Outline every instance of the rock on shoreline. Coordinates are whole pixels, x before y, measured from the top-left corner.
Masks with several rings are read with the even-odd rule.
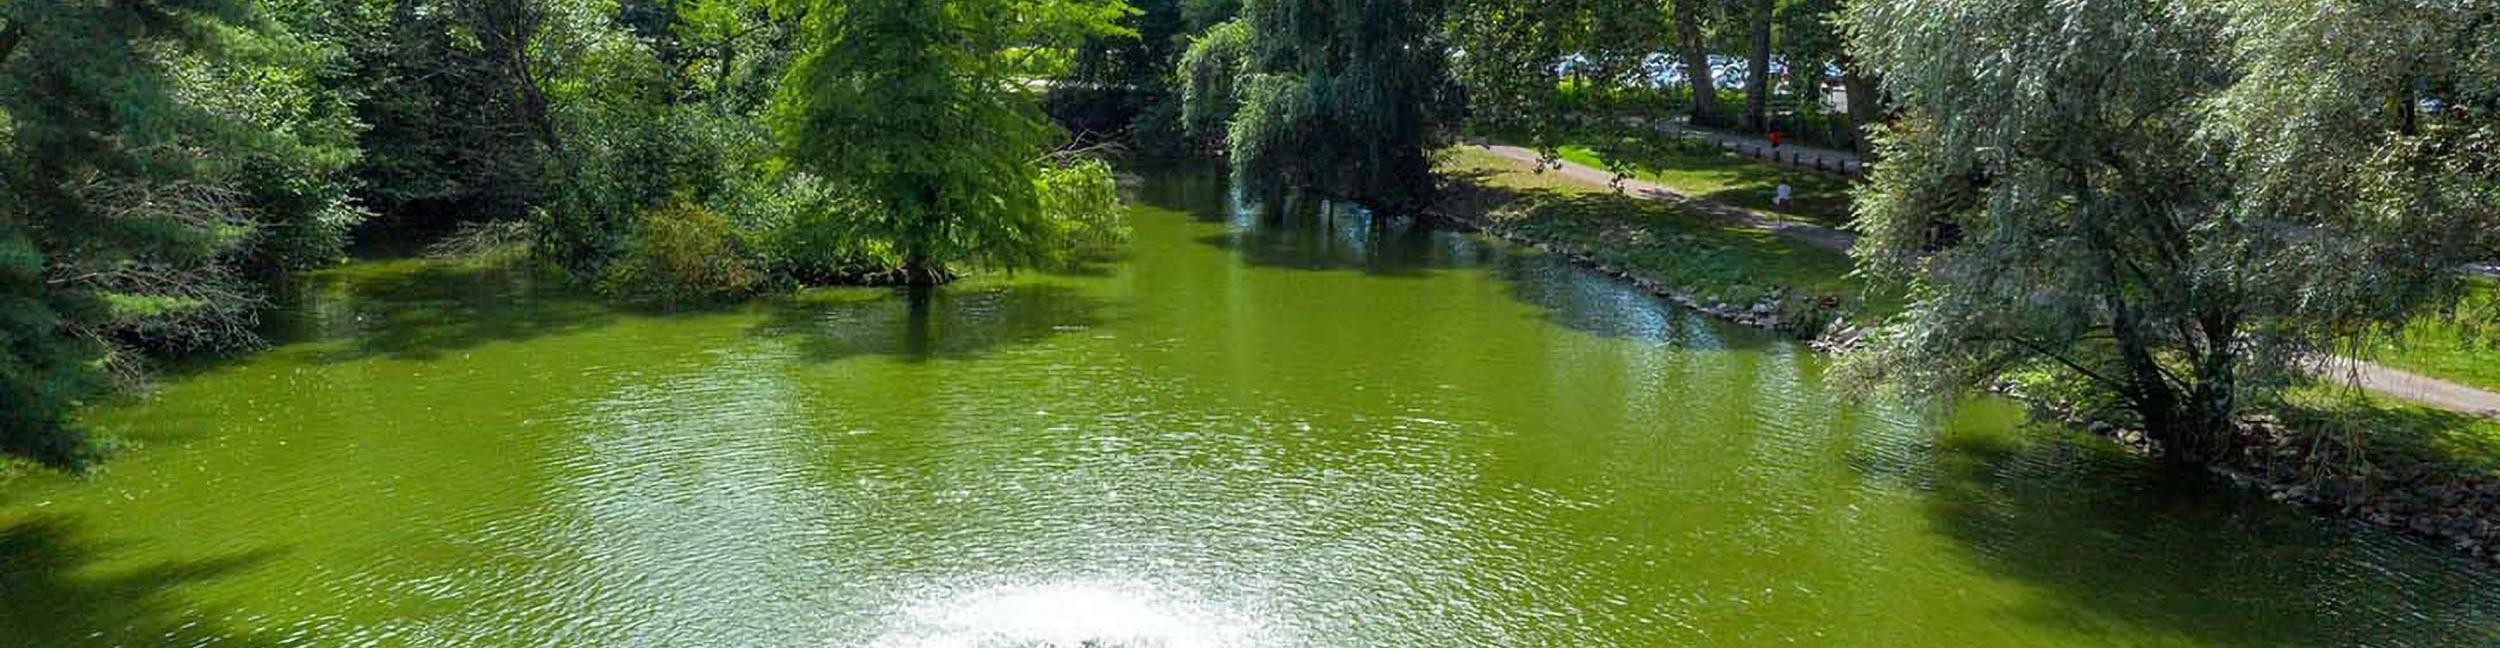
[[[2298,505],[2313,512],[2375,526],[2431,541],[2491,564],[2500,564],[2500,478],[2393,455],[2372,455],[2364,462],[2323,444],[2312,443],[2272,419],[2254,418],[2244,423],[2246,444],[2237,455],[2208,467],[2242,487],[2261,489],[2272,499]],[[1817,350],[1839,353],[1854,349],[1865,341],[1866,330],[1838,319],[1818,328],[1782,316],[1776,299],[1748,306],[1712,302],[1648,274],[1607,263],[1589,252],[1523,235],[1511,230],[1447,214],[1433,214],[1437,220],[1555,255],[1627,282],[1651,294],[1727,321],[1803,337]],[[2071,409],[2028,396],[2006,384],[1993,390],[2032,405],[2041,414],[2114,441],[2144,455],[2157,451],[2142,433],[2079,415]]]
[[[2491,564],[2500,564],[2500,477],[2395,453],[2352,455],[2341,444],[2321,443],[2313,436],[2300,435],[2272,417],[2252,416],[2242,422],[2243,446],[2233,455],[2204,467],[2240,486],[2264,491],[2272,500],[2294,504],[2321,515],[2369,525],[2420,538]],[[2025,394],[2011,384],[1999,384],[1992,390],[2031,405],[2037,414],[2112,440],[2142,455],[2160,450],[2143,433],[2089,417],[2071,408]]]
[[[1631,284],[1644,291],[1687,308],[1725,320],[1757,328],[1793,335],[1809,341],[1815,349],[1827,351],[1844,351],[1855,348],[1864,338],[1866,330],[1851,325],[1840,317],[1827,322],[1799,319],[1786,314],[1778,294],[1754,304],[1740,305],[1710,300],[1644,272],[1607,263],[1586,250],[1521,234],[1510,229],[1451,215],[1431,214],[1435,220],[1560,257],[1578,266],[1594,270]]]

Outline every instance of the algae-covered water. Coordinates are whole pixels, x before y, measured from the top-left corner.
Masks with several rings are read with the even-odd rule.
[[[1983,399],[1941,414],[1847,402],[1824,383],[1824,361],[1798,344],[1712,322],[1551,258],[1325,204],[1268,212],[1239,206],[1211,173],[1154,173],[1137,185],[1132,250],[1083,272],[979,277],[934,291],[830,290],[724,309],[667,315],[621,311],[513,273],[407,261],[358,263],[307,282],[285,343],[261,354],[179,373],[148,398],[87,411],[89,425],[136,443],[90,477],[25,477],[0,493],[0,645],[539,646],[2062,646],[2492,645],[2500,642],[2500,576],[2430,546],[2315,518],[2196,476],[2159,471],[2101,444],[2027,424],[2011,405]]]

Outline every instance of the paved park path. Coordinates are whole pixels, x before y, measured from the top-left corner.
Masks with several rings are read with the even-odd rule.
[[[1855,234],[1843,230],[1774,218],[1757,212],[1693,197],[1655,183],[1627,178],[1619,179],[1614,172],[1559,159],[1548,159],[1539,151],[1515,146],[1489,145],[1480,147],[1498,156],[1530,166],[1543,165],[1543,172],[1594,188],[1619,188],[1627,195],[1683,205],[1739,226],[1775,233],[1813,246],[1846,253],[1856,240]],[[2353,359],[2329,358],[2311,370],[2381,394],[2448,411],[2500,418],[2500,394]]]

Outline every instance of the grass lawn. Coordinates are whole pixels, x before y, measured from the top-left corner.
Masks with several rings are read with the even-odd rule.
[[[1612,170],[1692,196],[1768,214],[1845,230],[1850,220],[1850,179],[1840,175],[1790,168],[1737,156],[1711,146],[1667,134],[1574,135],[1555,151],[1562,159],[1588,166]],[[1776,187],[1784,180],[1792,186],[1794,203],[1785,209],[1772,206]]]
[[[2292,390],[2284,396],[2283,419],[2294,428],[2316,434],[2338,435],[2361,440],[2370,451],[2400,453],[2500,475],[2500,420],[2424,407],[2345,387],[2311,386]]]
[[[2400,338],[2381,343],[2371,359],[2387,366],[2493,391],[2500,391],[2500,280],[2480,278],[2473,280],[2469,296],[2458,308],[2424,314],[2409,326]]]
[[[1582,249],[1613,265],[1637,269],[1714,301],[1736,305],[1756,304],[1776,292],[1795,299],[1832,300],[1855,322],[1868,322],[1901,309],[1899,296],[1870,293],[1865,284],[1851,275],[1852,262],[1846,255],[1660,202],[1629,197],[1536,172],[1518,162],[1462,146],[1441,153],[1439,171],[1454,184],[1446,208],[1473,213],[1484,220],[1531,238]]]

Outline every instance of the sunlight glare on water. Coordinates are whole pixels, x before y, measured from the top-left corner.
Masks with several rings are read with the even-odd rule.
[[[1243,618],[1239,611],[1210,605],[1205,600],[1132,581],[1056,581],[1039,584],[985,587],[912,602],[896,617],[896,627],[870,644],[878,648],[999,648],[1033,646],[1097,646],[1101,648],[1219,648],[1284,644],[1280,637],[1267,635],[1254,619]]]
[[[151,397],[90,409],[86,422],[137,444],[90,476],[28,476],[0,492],[0,646],[830,647],[1904,646],[2500,646],[2500,576],[2434,546],[2312,517],[2205,476],[2160,470],[2108,444],[2026,421],[2015,405],[1986,397],[1937,413],[1852,401],[1826,383],[1827,359],[1796,342],[1713,321],[1536,252],[1318,201],[1254,209],[1212,169],[1177,169],[1130,182],[1135,242],[1122,257],[1070,272],[978,275],[933,291],[830,289],[687,313],[625,311],[519,272],[408,260],[353,263],[307,281],[283,345],[173,374]]]

